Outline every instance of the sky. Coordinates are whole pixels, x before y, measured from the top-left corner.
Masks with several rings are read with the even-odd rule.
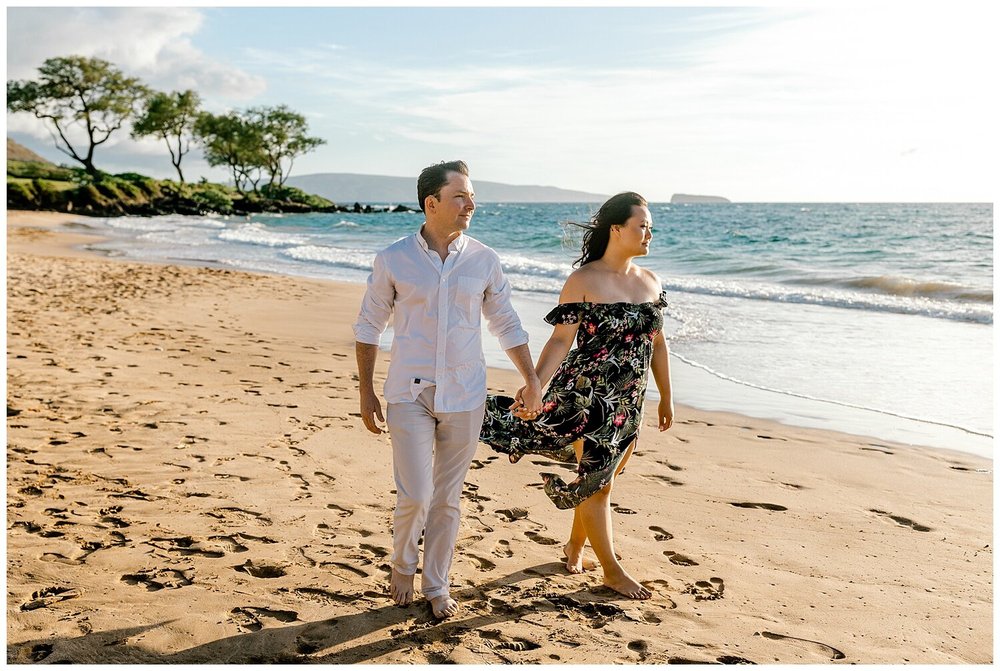
[[[283,104],[307,116],[310,133],[327,144],[296,161],[292,174],[347,172],[415,177],[425,165],[461,157],[470,165],[472,179],[553,186],[605,194],[634,189],[652,201],[668,201],[673,193],[716,195],[743,202],[883,202],[992,201],[998,179],[995,92],[1000,60],[990,3],[871,3],[718,7],[649,6],[645,7],[199,7],[148,8],[14,7],[6,9],[7,79],[34,79],[44,59],[70,55],[101,57],[160,91],[196,89],[210,113]],[[95,162],[102,170],[174,177],[165,144],[152,138],[137,142],[122,131],[96,150]],[[56,150],[48,130],[29,114],[6,115],[7,135],[56,163],[70,161]],[[185,177],[226,180],[195,151],[184,159]]]

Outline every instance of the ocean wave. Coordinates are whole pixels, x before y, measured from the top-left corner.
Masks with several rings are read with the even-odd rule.
[[[955,284],[937,281],[918,281],[903,277],[881,276],[865,277],[830,283],[896,296],[938,298],[993,304],[993,291],[973,288]]]
[[[298,235],[272,232],[268,230],[262,225],[258,223],[241,224],[238,228],[223,231],[217,235],[219,239],[230,242],[237,242],[272,247],[281,247],[302,245],[308,242],[308,238]]]
[[[171,231],[184,228],[219,229],[225,227],[225,223],[217,218],[174,215],[165,215],[153,217],[116,217],[103,219],[102,223],[112,229],[129,232]]]
[[[569,276],[571,269],[568,264],[548,262],[519,255],[501,254],[500,258],[502,267],[505,273],[511,273],[523,275],[556,278],[562,280]]]
[[[374,252],[355,250],[347,250],[324,246],[314,245],[304,245],[282,250],[282,255],[295,260],[300,261],[325,264],[348,268],[364,270],[371,270],[372,264],[375,254]]]
[[[832,287],[818,287],[812,290],[797,290],[785,285],[708,280],[701,278],[668,278],[663,282],[664,290],[705,295],[767,301],[907,314],[987,324],[993,324],[992,303],[988,306],[981,303],[950,301],[924,297],[877,294],[838,290]]]

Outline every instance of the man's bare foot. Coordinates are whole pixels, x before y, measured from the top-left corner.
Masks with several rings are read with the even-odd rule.
[[[407,575],[399,572],[394,567],[391,572],[390,589],[390,596],[397,605],[402,606],[409,605],[413,600],[413,591],[414,575]]]
[[[459,609],[458,603],[445,594],[431,599],[430,601],[434,617],[438,619],[444,619],[455,615]]]
[[[563,546],[566,559],[566,568],[569,573],[574,574],[579,574],[584,573],[586,569],[583,562],[584,550],[584,546],[574,547],[570,542]]]
[[[633,599],[642,600],[649,599],[652,595],[651,591],[636,581],[623,570],[620,575],[613,579],[605,575],[604,585],[624,596]]]

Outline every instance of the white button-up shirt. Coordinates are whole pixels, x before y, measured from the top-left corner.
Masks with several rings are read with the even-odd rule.
[[[392,314],[394,334],[384,394],[387,403],[412,402],[425,387],[435,385],[434,408],[435,412],[457,412],[477,409],[486,399],[486,369],[481,337],[481,317],[485,314],[489,329],[505,350],[528,343],[528,336],[510,302],[511,287],[503,273],[498,256],[494,250],[467,235],[459,235],[449,246],[447,258],[442,262],[438,253],[430,249],[419,231],[391,245],[376,255],[354,331],[357,342],[378,345]]]

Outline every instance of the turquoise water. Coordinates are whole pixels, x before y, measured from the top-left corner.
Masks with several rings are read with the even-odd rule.
[[[991,204],[651,204],[655,232],[650,254],[639,262],[660,274],[670,302],[666,330],[670,336],[677,401],[708,409],[722,409],[890,439],[991,454],[993,426],[993,213]],[[263,215],[249,218],[199,217],[124,218],[100,220],[98,226],[110,239],[99,248],[135,259],[182,261],[301,276],[364,282],[375,251],[418,228],[421,214],[355,214]],[[469,233],[499,251],[537,355],[549,331],[540,318],[553,304],[579,250],[580,233],[564,222],[588,220],[593,204],[479,204]],[[507,365],[502,354],[487,342],[488,357],[493,365]]]

